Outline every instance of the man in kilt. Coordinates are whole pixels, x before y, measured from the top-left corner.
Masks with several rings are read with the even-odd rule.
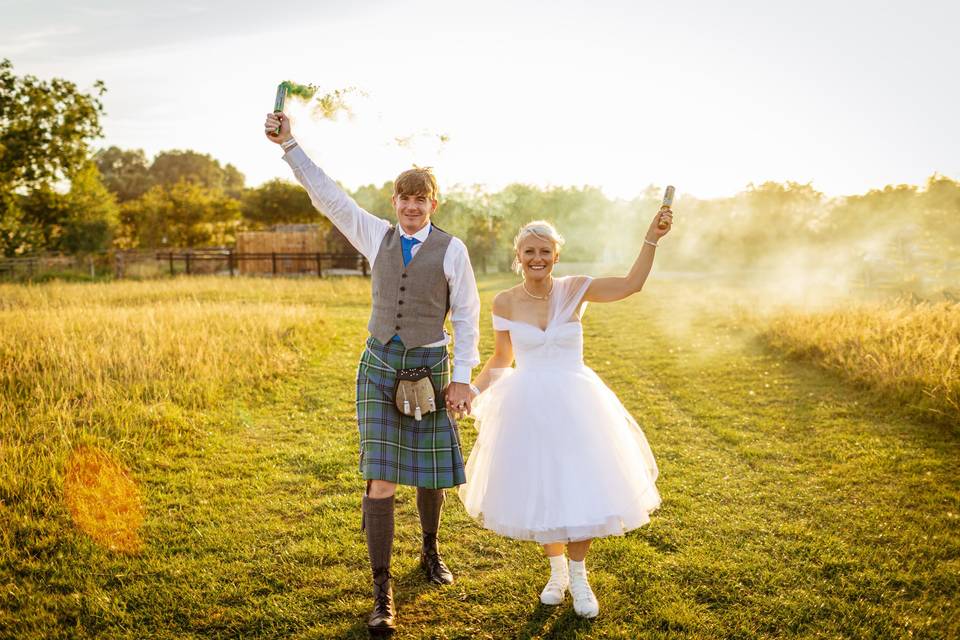
[[[429,582],[450,585],[454,577],[439,555],[437,536],[445,489],[465,483],[464,460],[454,417],[469,410],[474,391],[470,386],[471,369],[479,363],[479,296],[465,244],[432,224],[429,218],[438,206],[437,182],[428,169],[406,170],[396,179],[392,201],[399,224],[393,225],[363,210],[308,158],[292,136],[288,118],[268,113],[265,128],[268,139],[282,146],[286,160],[314,203],[368,260],[372,270],[372,310],[368,326],[369,334],[357,371],[356,396],[360,449],[360,470],[367,483],[362,502],[362,515],[373,576],[374,607],[367,622],[371,635],[391,634],[395,628],[390,568],[394,530],[394,495],[397,485],[417,486],[417,504],[423,535],[421,565]],[[426,406],[420,420],[399,410],[394,398],[398,369],[427,368],[436,394],[443,393],[444,404],[431,411]],[[443,327],[449,313],[455,337],[452,373],[448,358],[449,337]]]

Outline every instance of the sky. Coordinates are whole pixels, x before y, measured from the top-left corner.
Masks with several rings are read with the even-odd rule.
[[[87,0],[0,1],[0,57],[10,58],[16,74],[67,78],[86,90],[98,79],[106,82],[104,134],[95,145],[142,149],[150,156],[168,149],[193,149],[238,167],[251,187],[273,178],[293,179],[280,151],[263,137],[263,121],[281,80],[316,84],[324,91],[353,87],[354,117],[314,119],[306,106],[288,102],[294,133],[313,160],[348,187],[385,182],[412,164],[433,166],[443,190],[475,184],[494,191],[513,181],[548,186],[599,186],[611,197],[633,197],[650,185],[675,184],[679,196],[720,197],[769,180],[808,182],[829,195],[848,195],[891,184],[922,184],[933,172],[960,179],[960,37],[960,2],[708,1],[464,2],[453,0],[310,2]]]

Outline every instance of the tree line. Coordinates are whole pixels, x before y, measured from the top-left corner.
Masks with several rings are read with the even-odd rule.
[[[0,72],[0,255],[17,256],[51,251],[78,254],[137,248],[224,246],[232,244],[240,231],[285,223],[314,223],[330,228],[298,184],[276,179],[252,189],[234,166],[193,150],[169,150],[148,159],[142,150],[111,148],[94,150],[92,142],[101,137],[103,83],[85,92],[67,80],[14,75],[10,61],[2,60]],[[960,181],[934,174],[922,185],[889,185],[861,195],[830,198],[808,183],[772,182],[749,186],[728,198],[702,199],[681,195],[675,204],[677,227],[659,263],[674,269],[765,268],[791,260],[821,266],[877,263],[915,271],[960,264]],[[658,207],[662,189],[651,184],[634,200],[610,199],[598,188],[588,186],[543,188],[513,183],[495,193],[473,186],[443,191],[435,223],[466,241],[475,264],[505,267],[510,263],[512,238],[522,224],[537,217],[553,221],[567,238],[564,260],[628,264],[636,254],[647,225]],[[360,206],[388,220],[392,219],[392,180],[349,191]]]

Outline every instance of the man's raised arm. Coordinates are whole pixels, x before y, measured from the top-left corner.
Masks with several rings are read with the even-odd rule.
[[[310,159],[292,136],[289,118],[281,114],[269,113],[265,122],[265,132],[267,139],[281,146],[285,153],[283,159],[290,165],[297,179],[306,190],[315,208],[326,216],[344,235],[348,240],[372,265],[384,235],[390,226],[388,222],[364,210]]]

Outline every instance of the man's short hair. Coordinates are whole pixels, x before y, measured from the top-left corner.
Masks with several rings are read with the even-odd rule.
[[[437,182],[430,167],[418,167],[414,164],[414,168],[402,172],[396,179],[394,185],[394,195],[418,196],[423,195],[432,200],[438,199],[439,193]]]

